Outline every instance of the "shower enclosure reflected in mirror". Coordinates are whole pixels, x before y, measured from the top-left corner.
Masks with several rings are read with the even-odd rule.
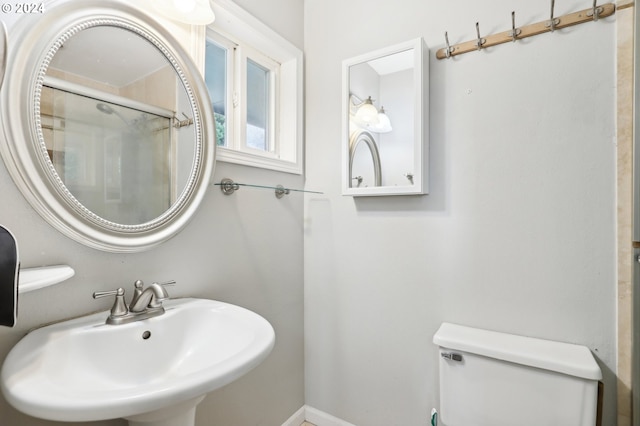
[[[18,41],[9,47],[5,83],[0,91],[0,153],[12,178],[27,200],[44,219],[65,235],[89,247],[112,252],[134,252],[148,249],[167,240],[183,229],[195,212],[206,191],[213,172],[215,155],[215,124],[205,85],[196,66],[177,40],[145,12],[116,0],[60,0],[51,4],[46,13],[39,16],[24,15],[12,26],[10,37]]]
[[[154,46],[141,36],[125,29],[111,26],[95,26],[78,32],[52,57],[43,84],[40,108],[43,138],[51,161],[62,182],[78,202],[101,218],[120,224],[135,225],[152,221],[170,208],[184,188],[193,164],[195,133],[192,125],[180,126],[177,116],[180,112],[192,115],[186,92],[169,60]],[[130,48],[122,52],[124,44]],[[101,45],[102,49],[93,49],[97,45]]]
[[[343,61],[343,194],[357,196],[428,194],[428,48],[420,38]]]

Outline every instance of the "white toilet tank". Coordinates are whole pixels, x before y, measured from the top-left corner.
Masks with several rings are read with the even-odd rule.
[[[596,426],[598,391],[598,382],[602,377],[601,371],[589,349],[582,346],[508,334],[443,323],[432,340],[439,346],[440,394],[439,426]]]

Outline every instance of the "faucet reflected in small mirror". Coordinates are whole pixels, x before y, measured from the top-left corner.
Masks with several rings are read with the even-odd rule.
[[[404,175],[409,181],[413,186],[414,183],[414,175],[411,173],[405,173]]]

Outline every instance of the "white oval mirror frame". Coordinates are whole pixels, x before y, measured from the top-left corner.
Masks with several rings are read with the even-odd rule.
[[[110,252],[134,252],[151,248],[172,237],[186,225],[197,209],[212,178],[215,152],[215,126],[206,88],[197,68],[182,47],[161,25],[144,13],[118,0],[57,0],[46,4],[46,14],[26,16],[16,22],[10,31],[5,80],[0,92],[0,112],[3,129],[0,153],[13,180],[32,207],[48,222],[65,235],[87,246]],[[125,225],[111,222],[93,213],[76,200],[59,178],[47,153],[42,134],[39,106],[44,77],[51,58],[67,39],[84,29],[101,25],[119,27],[133,32],[143,37],[161,51],[173,67],[182,82],[192,107],[196,141],[194,164],[186,188],[170,208],[157,218],[143,224]]]
[[[422,38],[415,39],[344,60],[342,66],[343,113],[342,118],[342,195],[361,196],[406,195],[419,195],[428,193],[428,183],[429,129],[428,125],[429,109],[429,61],[428,48]],[[372,99],[372,87],[393,74],[403,78],[393,77],[395,81],[401,80],[408,82],[402,88],[403,96],[396,96],[402,103],[402,107],[393,112],[409,115],[406,126],[398,126],[392,122],[392,126],[379,133],[394,132],[399,137],[407,147],[399,154],[397,147],[388,150],[376,145],[379,152],[379,163],[374,165],[382,176],[382,182],[358,186],[352,183],[357,177],[352,176],[353,148],[352,144],[359,139],[353,136],[366,132],[375,143],[380,144],[381,134],[376,133],[375,127],[359,122],[357,112],[360,106],[373,102],[376,109],[391,115],[387,104],[378,99]],[[401,155],[406,164],[393,182],[389,177],[390,163],[396,163],[398,159],[389,155]],[[364,66],[369,69],[377,78],[371,78],[360,73]],[[402,66],[391,58],[401,58]],[[378,75],[377,67],[386,69]],[[385,90],[395,95],[393,87]],[[363,80],[362,85],[359,78],[362,74]],[[387,154],[395,150],[396,154]],[[407,72],[410,78],[405,78]]]

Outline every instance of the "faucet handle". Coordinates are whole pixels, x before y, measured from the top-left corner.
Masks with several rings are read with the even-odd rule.
[[[123,288],[119,288],[116,290],[106,291],[94,292],[93,294],[93,298],[96,299],[113,295],[118,296],[124,296],[124,292],[125,292]]]
[[[122,316],[127,314],[128,312],[124,298],[125,290],[122,288],[118,288],[117,290],[96,292],[93,293],[93,298],[96,299],[104,297],[116,295],[114,304],[111,309],[111,317]]]
[[[134,305],[137,301],[137,300],[141,295],[144,289],[144,282],[141,280],[136,280],[134,283],[134,290],[130,304],[130,306]]]

